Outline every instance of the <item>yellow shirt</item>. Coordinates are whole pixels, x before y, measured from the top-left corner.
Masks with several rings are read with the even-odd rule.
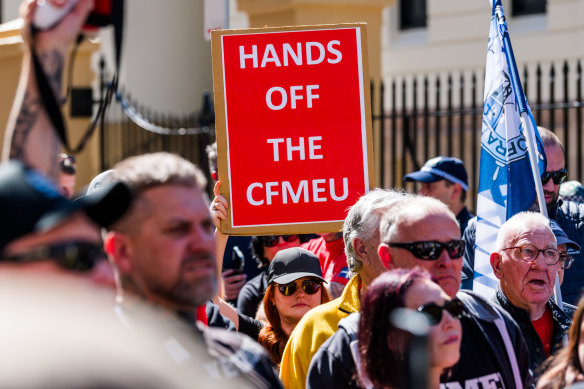
[[[337,331],[339,321],[350,314],[360,310],[359,290],[361,283],[360,275],[356,275],[349,281],[340,297],[334,300],[316,307],[308,312],[297,325],[291,334],[284,351],[280,369],[280,377],[286,389],[305,388],[307,375],[311,359],[323,343]]]

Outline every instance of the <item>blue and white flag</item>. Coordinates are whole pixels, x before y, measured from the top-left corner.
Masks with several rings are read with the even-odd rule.
[[[491,21],[487,53],[481,143],[480,169],[477,208],[477,224],[476,233],[473,290],[489,297],[498,283],[490,264],[490,254],[494,251],[498,230],[505,221],[515,214],[529,209],[536,199],[536,191],[528,154],[526,139],[521,121],[518,97],[525,100],[522,89],[517,96],[514,85],[520,85],[519,80],[514,83],[512,78],[517,72],[510,72],[510,67],[516,69],[509,41],[502,38],[507,31],[502,8],[498,9],[498,17],[495,12],[495,6],[500,6],[500,0],[495,2]],[[545,170],[545,162],[542,143],[529,107],[526,103],[528,119],[531,123],[540,152],[538,156],[538,165],[541,175]]]

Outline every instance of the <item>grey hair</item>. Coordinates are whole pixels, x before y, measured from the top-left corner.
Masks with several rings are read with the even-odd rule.
[[[413,210],[418,210],[422,209],[429,213],[444,213],[449,214],[458,227],[459,224],[454,213],[450,210],[446,204],[432,197],[416,195],[411,195],[406,200],[401,202],[393,207],[392,212],[386,213],[380,223],[380,237],[382,242],[392,242],[398,234],[404,222],[410,218]]]
[[[548,218],[538,212],[521,212],[516,214],[506,221],[501,227],[498,232],[495,249],[497,252],[503,249],[510,244],[515,244],[516,235],[520,230],[531,229],[536,229],[540,227],[546,228],[550,231],[550,235],[555,237],[550,227]]]
[[[379,225],[381,218],[388,208],[406,196],[405,192],[400,192],[393,190],[379,189],[375,189],[362,196],[350,209],[344,222],[343,229],[343,237],[345,245],[345,252],[349,269],[352,275],[360,273],[363,264],[358,258],[355,251],[354,243],[354,239],[358,238],[365,241],[371,239],[375,234],[379,232]]]

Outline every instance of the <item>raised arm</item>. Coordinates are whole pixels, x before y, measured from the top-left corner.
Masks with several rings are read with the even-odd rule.
[[[31,22],[36,6],[36,0],[25,0],[20,6],[20,14],[23,20],[22,35],[25,43],[25,47],[18,87],[6,130],[2,153],[2,160],[17,159],[30,166],[44,173],[55,181],[57,176],[57,158],[60,151],[60,142],[55,132],[52,124],[42,103],[37,87],[32,60],[32,52],[36,53],[56,97],[57,101],[61,101],[62,77],[67,55],[93,6],[93,0],[79,0],[70,12],[63,18],[59,24],[50,30],[38,32],[33,39],[31,32]],[[58,7],[64,6],[69,0],[46,0]]]

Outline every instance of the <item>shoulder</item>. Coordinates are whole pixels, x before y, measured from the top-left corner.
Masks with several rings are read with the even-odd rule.
[[[562,201],[560,205],[556,214],[556,219],[558,219],[562,216],[566,218],[576,219],[582,221],[584,218],[584,203],[578,203],[570,201]]]

